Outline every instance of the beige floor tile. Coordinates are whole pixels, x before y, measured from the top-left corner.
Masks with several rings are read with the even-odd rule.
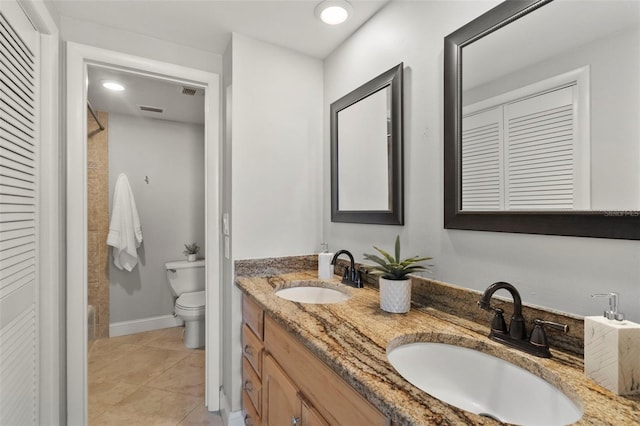
[[[165,328],[163,333],[159,334],[145,342],[145,345],[152,347],[183,351],[191,353],[194,352],[204,352],[204,348],[200,349],[191,349],[184,346],[183,337],[184,328],[182,327]]]
[[[141,386],[127,384],[120,382],[105,382],[95,383],[89,383],[89,390],[88,407],[90,424],[92,425],[99,420],[104,413],[113,411],[113,406],[127,398],[134,393]]]
[[[132,384],[143,384],[152,378],[158,376],[189,355],[183,352],[160,349],[141,346],[138,350],[129,352],[123,355],[114,356],[111,361],[107,361],[97,370],[92,370],[98,379],[114,381],[121,381]]]
[[[208,412],[203,402],[192,410],[182,422],[180,422],[178,426],[224,426],[221,416],[218,412]]]
[[[190,413],[198,404],[202,403],[202,397],[191,396],[143,386],[127,398],[114,407],[118,412],[130,412],[173,420],[175,426]]]
[[[209,413],[204,406],[203,396],[204,392],[205,351],[185,348],[182,339],[182,327],[171,328],[107,339],[99,339],[93,342],[89,354],[89,425],[94,426],[127,425],[125,426],[204,425],[223,426],[219,413]]]
[[[145,345],[146,343],[155,339],[164,332],[165,329],[160,329],[151,331],[109,338],[109,341],[116,343],[125,343],[139,345]]]
[[[88,424],[91,426],[100,425],[102,422],[103,415],[106,410],[106,408],[101,406],[101,410],[98,410],[94,407],[89,406],[88,417]]]
[[[132,412],[128,411],[108,410],[95,417],[91,417],[89,422],[91,426],[176,426],[175,418],[165,418],[161,416]]]
[[[103,357],[109,357],[113,354],[122,354],[123,352],[134,351],[138,349],[137,345],[117,340],[107,338],[105,339],[98,339],[94,341],[91,348],[91,352],[89,352],[89,361],[91,361]]]
[[[122,401],[137,391],[141,387],[138,385],[134,385],[122,382],[102,381],[104,382],[89,382],[89,403],[95,402],[101,405],[114,405]]]
[[[145,385],[151,387],[189,395],[204,397],[205,385],[204,363],[205,361],[204,352],[189,355],[174,366],[158,376],[148,381]]]

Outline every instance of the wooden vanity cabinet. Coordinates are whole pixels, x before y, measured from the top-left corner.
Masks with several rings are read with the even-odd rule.
[[[300,398],[303,402],[307,402],[309,408],[313,407],[312,413],[307,413],[310,419],[318,419],[320,425],[326,424],[335,425],[388,425],[387,418],[332,370],[306,348],[291,334],[267,315],[264,322],[264,335],[265,353],[274,360],[295,387]],[[264,388],[263,381],[263,414],[269,412],[270,406],[269,396]],[[302,426],[308,426],[307,422]]]
[[[263,424],[267,426],[295,425],[299,424],[302,426],[330,426],[319,413],[311,407],[310,403],[306,401],[298,389],[291,381],[271,356],[267,353],[264,360],[263,381],[263,395],[265,407],[263,414]]]
[[[242,407],[245,425],[250,426],[258,426],[262,424],[261,412],[262,410],[262,367],[264,347],[263,343],[264,331],[264,324],[263,322],[264,314],[263,310],[248,297],[243,295],[242,304],[243,323],[242,328],[242,348],[243,353],[242,368],[242,388]]]
[[[245,418],[245,424],[271,426],[299,425],[304,426],[359,425],[390,425],[388,419],[337,374],[321,361],[290,333],[262,311],[247,295],[243,295],[243,411]]]

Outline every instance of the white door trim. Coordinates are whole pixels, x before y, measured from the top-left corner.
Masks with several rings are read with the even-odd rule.
[[[219,232],[220,204],[220,132],[219,123],[220,111],[219,78],[217,74],[71,42],[66,42],[66,82],[67,180],[66,184],[67,196],[67,402],[67,424],[87,424],[88,415],[87,398],[87,191],[87,179],[86,140],[87,136],[86,109],[87,92],[86,88],[87,66],[91,64],[115,67],[142,74],[156,76],[173,81],[187,82],[205,89],[205,214],[207,315],[206,324],[206,388],[205,403],[210,411],[219,410],[221,301],[220,292],[220,237]]]

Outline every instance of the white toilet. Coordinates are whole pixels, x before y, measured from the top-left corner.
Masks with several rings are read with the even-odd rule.
[[[177,298],[175,302],[175,314],[183,320],[185,324],[184,339],[185,346],[189,348],[197,348],[205,346],[205,261],[203,259],[192,262],[184,261],[177,261],[169,262],[165,264],[169,284],[172,294]]]

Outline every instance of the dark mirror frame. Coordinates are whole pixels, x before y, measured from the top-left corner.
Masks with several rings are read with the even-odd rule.
[[[462,48],[543,6],[553,0],[507,0],[444,38],[444,228],[454,229],[556,235],[592,237],[636,240],[640,239],[640,211],[591,211],[569,212],[472,212],[462,211],[461,172],[462,89]]]
[[[331,222],[337,222],[398,225],[404,225],[403,160],[403,62],[383,73],[334,102],[330,106],[331,163]],[[338,142],[338,113],[348,107],[387,87],[391,89],[391,132],[389,158],[390,174],[389,172],[390,210],[379,211],[365,210],[340,210],[338,203]],[[367,170],[367,164],[362,163],[355,166],[362,168],[364,174]]]

